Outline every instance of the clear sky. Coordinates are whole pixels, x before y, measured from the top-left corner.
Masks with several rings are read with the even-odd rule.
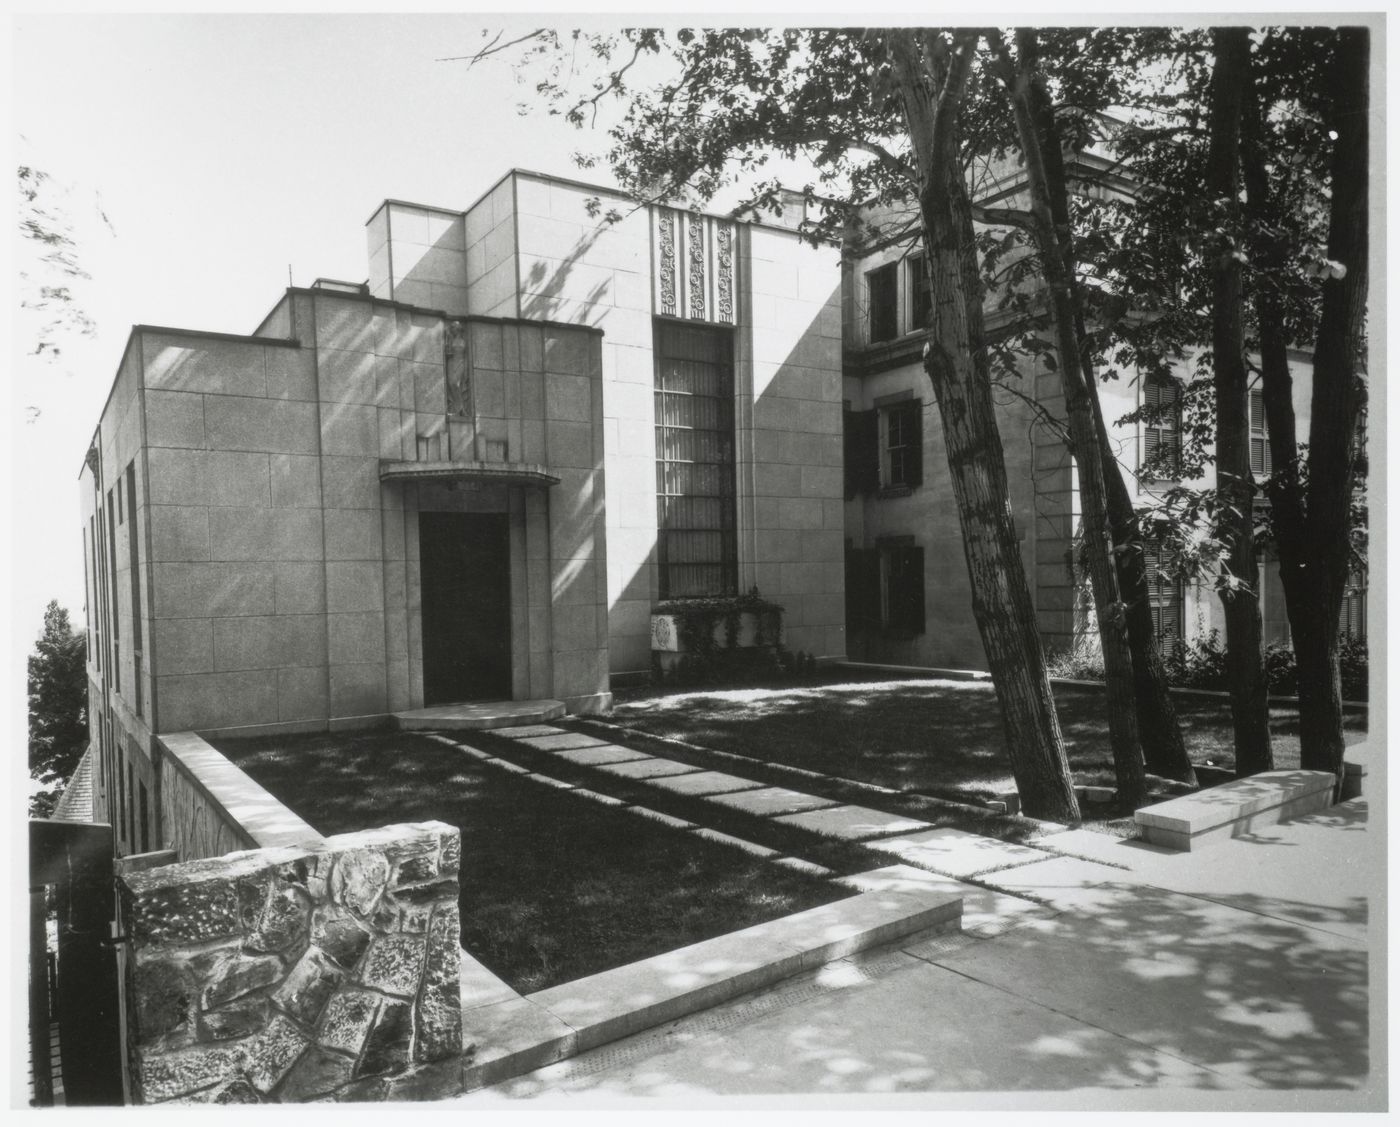
[[[573,174],[570,153],[601,139],[537,112],[522,120],[515,108],[530,92],[516,82],[506,57],[475,66],[434,60],[475,50],[484,27],[503,27],[497,17],[440,15],[117,15],[17,16],[14,23],[15,119],[22,160],[48,172],[66,192],[60,199],[73,222],[81,262],[93,278],[76,289],[97,330],[95,338],[71,342],[59,364],[28,359],[27,321],[17,322],[16,439],[14,630],[29,648],[49,598],[59,598],[81,620],[83,595],[77,476],[132,323],[145,323],[238,333],[251,332],[292,277],[303,286],[318,276],[363,280],[367,271],[363,224],[382,198],[393,197],[459,208],[469,204],[511,166]]]

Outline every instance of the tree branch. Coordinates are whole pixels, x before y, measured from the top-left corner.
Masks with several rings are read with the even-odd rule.
[[[439,58],[434,61],[468,61],[469,67],[493,55],[501,53],[518,44],[540,37],[547,31],[543,28],[537,28],[503,44],[500,39],[505,32],[498,32],[493,40],[485,47],[473,54],[461,56]]]

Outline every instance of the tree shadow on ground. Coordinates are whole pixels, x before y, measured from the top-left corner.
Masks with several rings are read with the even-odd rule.
[[[524,1097],[560,1087],[577,1093],[663,1096],[750,1093],[842,1093],[1107,1089],[1359,1089],[1369,1074],[1367,954],[1362,945],[1267,915],[1278,903],[1241,897],[1237,911],[1205,900],[1124,882],[1067,890],[1066,912],[988,941],[941,953],[938,940],[906,944],[907,961],[881,960],[886,969],[872,980],[856,973],[839,989],[817,990],[828,968],[807,985],[776,988],[774,1005],[742,1002],[671,1028],[664,1044],[642,1041],[610,1047],[605,1062],[585,1057],[513,1084],[506,1093]],[[1308,905],[1288,905],[1301,918]]]
[[[994,688],[987,682],[912,679],[788,688],[618,694],[611,720],[622,725],[724,751],[901,789],[940,793],[958,791],[985,796],[1013,787],[1009,759]],[[1056,685],[1056,703],[1072,772],[1080,784],[1112,784],[1114,775],[1103,690]],[[1176,702],[1189,752],[1196,761],[1233,766],[1233,738],[1227,702],[1183,698]],[[1297,710],[1277,707],[1270,714],[1278,767],[1297,767]],[[1364,738],[1366,716],[1347,716],[1349,742]]]

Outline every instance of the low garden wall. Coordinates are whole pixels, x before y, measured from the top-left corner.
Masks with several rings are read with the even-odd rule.
[[[124,932],[129,942],[127,1026],[133,1101],[138,1103],[177,1102],[240,1103],[439,1098],[460,1091],[463,1065],[460,995],[459,831],[430,821],[339,835],[304,844],[252,850],[124,874],[119,881]]]
[[[295,844],[314,844],[322,840],[314,829],[195,733],[185,732],[157,736],[161,846],[173,850],[180,861],[222,856],[234,851]]]

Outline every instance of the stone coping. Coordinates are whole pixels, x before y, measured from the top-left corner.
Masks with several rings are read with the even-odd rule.
[[[1316,801],[1327,806],[1337,778],[1329,772],[1293,770],[1265,772],[1140,809],[1133,816],[1147,840],[1174,848],[1190,848],[1190,843],[1206,835],[1217,836],[1220,830],[1248,830],[1251,820],[1273,812],[1279,813],[1275,820],[1305,812],[1300,806],[1306,802],[1310,811]]]
[[[237,828],[253,847],[308,846],[325,845],[320,834],[215,748],[192,731],[158,735],[155,740],[170,763],[217,808],[230,825]]]
[[[508,996],[509,987],[492,987],[479,963],[463,976],[463,1044],[476,1043],[476,1052],[466,1070],[465,1091],[488,1086],[618,1039],[710,1007],[827,963],[919,932],[960,928],[963,895],[943,885],[876,881],[874,890],[524,996]]]

